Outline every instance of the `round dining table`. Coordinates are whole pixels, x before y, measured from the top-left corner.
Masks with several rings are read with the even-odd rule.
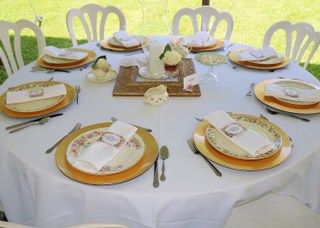
[[[53,81],[66,83],[72,86],[80,85],[79,104],[75,100],[65,107],[53,113],[64,113],[42,125],[30,127],[10,135],[5,127],[31,119],[10,117],[1,113],[0,118],[0,200],[9,221],[37,227],[64,227],[72,225],[90,223],[118,223],[133,227],[223,227],[230,215],[233,208],[251,201],[271,192],[294,197],[320,214],[320,143],[319,139],[320,113],[302,115],[311,121],[306,122],[283,115],[271,115],[265,109],[262,102],[253,95],[247,96],[251,83],[258,84],[263,81],[281,78],[307,81],[315,85],[320,86],[319,81],[307,71],[291,60],[287,66],[276,70],[252,69],[234,63],[227,58],[226,62],[214,67],[214,71],[218,78],[218,82],[211,84],[200,83],[201,96],[170,96],[167,103],[160,107],[152,107],[145,105],[143,96],[113,96],[114,81],[98,83],[87,80],[86,75],[91,71],[90,66],[84,69],[80,67],[70,69],[70,73],[62,72],[48,73],[44,71],[30,72],[37,62],[28,64],[6,80],[0,88],[0,95],[12,87],[27,83],[47,80],[54,76]],[[99,185],[81,183],[66,176],[57,166],[55,157],[56,149],[48,155],[44,152],[71,130],[76,123],[81,122],[83,127],[100,123],[111,122],[111,117],[139,126],[149,128],[159,147],[166,145],[169,150],[169,157],[165,161],[166,181],[161,181],[158,188],[153,187],[154,166],[134,178],[123,183]],[[202,157],[193,153],[187,143],[187,139],[192,138],[197,127],[200,123],[196,118],[203,118],[210,113],[219,109],[236,114],[245,114],[255,116],[262,115],[285,132],[291,138],[292,148],[290,156],[282,163],[269,169],[248,171],[231,168],[212,162],[223,175],[218,177]],[[121,59],[142,56],[140,52],[114,51],[102,48],[92,42],[80,46],[93,51],[99,56],[105,55],[113,70],[119,72]],[[227,56],[229,51],[236,50],[248,46],[228,41],[227,49],[222,47],[211,52]],[[198,77],[209,71],[207,66],[202,64],[195,59],[196,53],[189,53],[187,58],[192,58]],[[162,159],[158,158],[158,167],[161,174]],[[162,41],[167,38],[156,36],[152,39]]]

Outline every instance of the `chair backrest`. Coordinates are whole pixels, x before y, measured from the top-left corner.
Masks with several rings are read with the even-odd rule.
[[[269,28],[266,33],[263,42],[263,47],[269,46],[272,38],[275,33],[280,30],[284,30],[286,35],[286,55],[292,60],[297,63],[300,63],[305,53],[309,46],[313,43],[313,45],[309,55],[304,65],[305,70],[306,69],[312,57],[316,51],[319,46],[320,42],[320,32],[316,32],[313,27],[313,26],[308,23],[304,22],[300,22],[293,24],[288,21],[284,20],[276,23]],[[294,37],[293,34],[297,34]]]
[[[225,36],[225,40],[229,40],[233,29],[234,21],[230,13],[226,12],[220,12],[216,9],[210,6],[202,6],[195,9],[188,7],[180,9],[174,16],[172,24],[172,29],[173,35],[179,35],[179,27],[180,21],[183,16],[189,16],[193,25],[194,33],[196,33],[199,31],[208,31],[211,36],[213,36],[220,22],[225,20],[227,24],[226,32]],[[201,17],[201,28],[199,28],[197,18],[199,14]],[[213,19],[212,27],[209,27],[211,19]]]
[[[119,30],[126,30],[126,20],[124,15],[122,11],[118,8],[114,6],[108,6],[104,7],[96,4],[88,4],[78,9],[72,9],[67,13],[66,22],[67,26],[73,46],[77,46],[77,42],[74,31],[73,24],[73,18],[78,17],[81,21],[84,27],[88,42],[96,41],[104,39],[104,33],[105,25],[108,15],[113,13],[118,16],[119,22]],[[98,23],[98,15],[100,11],[102,14],[100,25],[99,34],[97,29]],[[89,17],[89,24],[85,17],[86,13]],[[90,31],[91,28],[91,33]]]
[[[21,33],[23,29],[29,29],[34,32],[38,45],[38,49],[39,55],[45,46],[45,39],[42,30],[34,23],[30,21],[26,20],[20,20],[15,23],[4,21],[0,21],[0,40],[3,46],[0,50],[0,57],[6,70],[8,76],[10,76],[16,71],[24,66],[24,62],[22,57],[21,48]],[[11,46],[10,39],[10,33],[11,29],[14,33],[14,51]]]

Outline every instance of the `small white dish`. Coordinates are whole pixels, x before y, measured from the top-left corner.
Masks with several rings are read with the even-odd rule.
[[[158,107],[163,105],[164,104],[168,101],[169,95],[166,89],[167,87],[161,84],[162,85],[156,86],[158,87],[153,87],[147,90],[144,95],[144,104],[148,106]]]
[[[105,77],[100,79],[101,78],[97,79],[96,77],[92,72],[91,70],[86,76],[86,79],[93,82],[100,83],[107,82],[112,80],[116,78],[117,76],[117,72],[113,70],[109,70],[106,74],[106,76]]]

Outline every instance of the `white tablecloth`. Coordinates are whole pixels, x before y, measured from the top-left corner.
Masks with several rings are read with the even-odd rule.
[[[320,213],[320,149],[319,134],[320,114],[308,115],[311,121],[307,123],[285,116],[268,114],[263,108],[261,103],[254,97],[246,96],[250,83],[258,83],[265,80],[279,77],[304,79],[318,85],[318,81],[309,73],[294,63],[290,63],[287,67],[271,72],[240,67],[233,69],[233,64],[229,62],[215,67],[215,72],[219,78],[219,83],[209,85],[201,84],[201,97],[170,97],[168,103],[159,108],[146,107],[143,103],[143,97],[112,97],[114,82],[104,83],[94,83],[85,79],[85,74],[90,71],[90,67],[82,71],[74,68],[70,74],[58,72],[50,74],[44,72],[30,73],[30,69],[35,63],[29,64],[7,80],[0,88],[1,95],[10,87],[33,81],[45,80],[54,75],[54,80],[81,86],[80,105],[75,102],[57,112],[63,112],[63,116],[54,118],[44,125],[29,128],[14,134],[8,134],[4,127],[20,122],[22,120],[0,115],[0,200],[10,221],[40,227],[62,227],[75,224],[104,222],[125,224],[132,227],[223,227],[233,207],[272,191],[288,195],[292,195],[316,211]],[[97,186],[82,184],[69,179],[60,172],[55,163],[55,153],[45,154],[46,150],[65,134],[78,122],[82,122],[83,126],[110,121],[112,115],[126,122],[151,128],[159,146],[167,145],[170,150],[170,157],[166,161],[166,169],[167,181],[161,182],[159,188],[153,188],[153,167],[137,178],[122,184],[107,186]],[[251,172],[234,170],[215,164],[222,173],[222,177],[217,177],[202,158],[192,154],[185,140],[193,136],[193,132],[198,123],[193,117],[203,117],[210,112],[220,109],[231,112],[255,115],[263,114],[272,122],[281,127],[292,139],[294,146],[291,156],[281,165],[270,170]],[[101,50],[92,42],[83,46],[96,51],[98,55],[106,54],[114,70],[118,71],[120,62],[123,57],[123,53]],[[207,67],[195,61],[196,70],[200,75],[207,71]],[[235,43],[231,50],[244,47]],[[216,52],[226,54],[222,49]],[[192,59],[194,54],[188,54]]]

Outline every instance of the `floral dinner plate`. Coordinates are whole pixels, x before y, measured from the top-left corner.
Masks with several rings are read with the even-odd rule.
[[[281,147],[282,141],[280,136],[278,132],[274,127],[264,120],[260,118],[251,116],[235,116],[234,119],[246,128],[252,130],[261,135],[270,141],[274,143],[274,147],[269,151],[256,157],[253,157],[245,151],[233,143],[225,136],[214,127],[211,125],[208,126],[206,130],[206,137],[209,143],[218,151],[224,154],[234,158],[246,160],[257,160],[266,158],[271,156],[277,152]]]
[[[83,172],[92,174],[96,175],[100,175],[113,174],[125,171],[135,165],[143,156],[145,152],[145,145],[142,139],[138,134],[134,134],[125,145],[119,152],[114,159],[107,164],[100,170],[98,172],[92,173],[77,166],[75,163],[76,158],[84,151],[93,143],[97,141],[107,130],[107,128],[98,128],[96,129],[90,130],[83,133],[74,138],[69,144],[67,148],[66,154],[67,160],[72,167]]]
[[[216,66],[222,64],[226,62],[226,57],[220,54],[208,52],[204,52],[197,54],[195,57],[196,60],[205,65],[212,66]]]
[[[34,112],[46,110],[51,108],[57,105],[64,100],[65,96],[66,95],[61,95],[59,96],[43,99],[27,102],[11,104],[5,104],[5,107],[10,110],[17,112],[21,112],[25,113],[30,112]],[[35,88],[42,88],[52,86],[57,84],[58,83],[48,82],[38,82],[36,83],[32,83],[23,85],[15,88],[14,91],[20,91],[31,90]]]

